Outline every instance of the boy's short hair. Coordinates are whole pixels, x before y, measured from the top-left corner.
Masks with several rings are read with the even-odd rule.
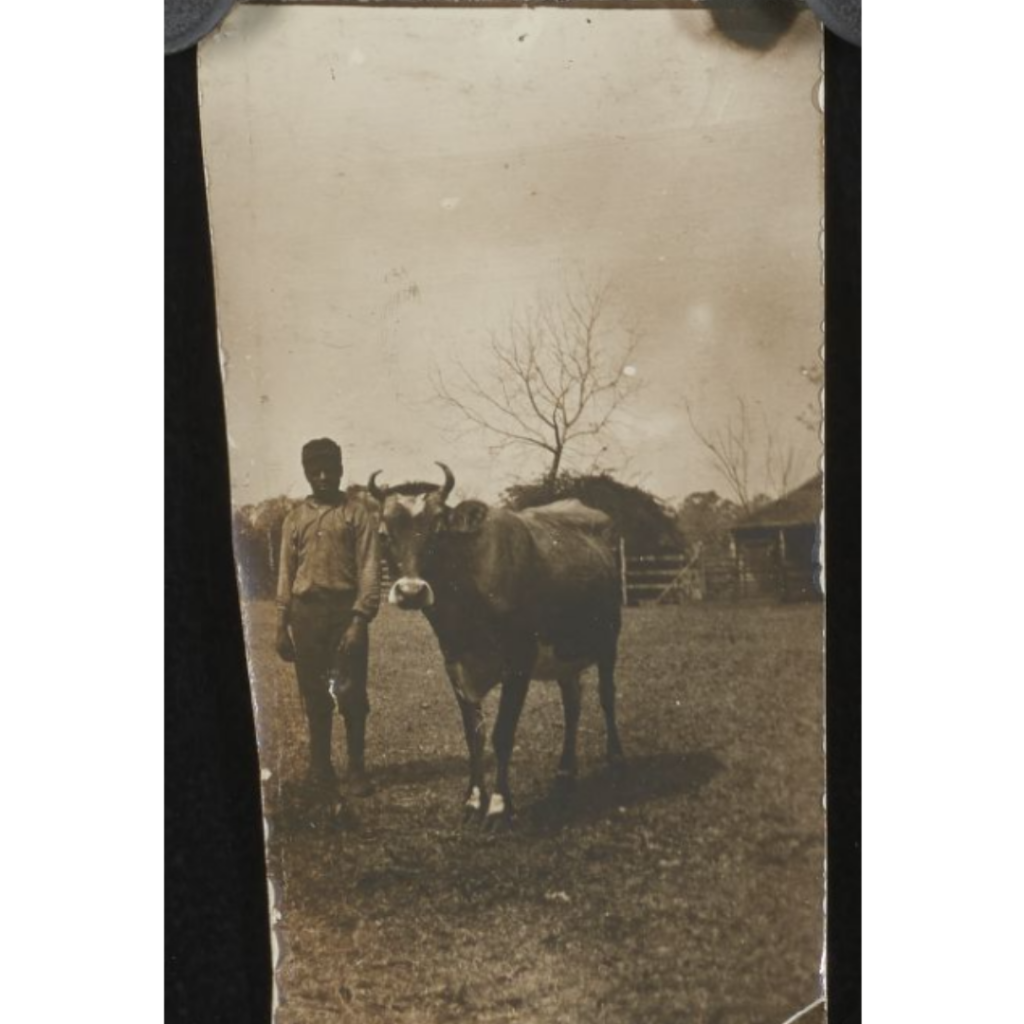
[[[319,438],[307,442],[302,449],[302,462],[304,466],[312,462],[327,461],[342,463],[342,452],[340,446],[330,438]]]

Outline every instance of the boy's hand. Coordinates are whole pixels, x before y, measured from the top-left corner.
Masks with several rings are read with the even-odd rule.
[[[294,645],[288,629],[286,625],[280,624],[277,629],[275,645],[278,656],[284,661],[290,663],[294,662],[295,658],[295,654]]]
[[[367,622],[362,616],[355,615],[342,636],[338,646],[338,654],[344,655],[367,644],[368,639]]]

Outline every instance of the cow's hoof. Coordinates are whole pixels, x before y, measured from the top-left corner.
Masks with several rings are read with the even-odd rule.
[[[513,825],[512,815],[503,813],[501,814],[489,814],[485,816],[482,827],[485,833],[489,835],[498,835],[512,831]]]
[[[463,806],[463,823],[467,825],[478,823],[483,815],[487,799],[482,789],[477,786],[471,786]]]
[[[359,825],[359,820],[348,801],[336,798],[325,805],[326,822],[333,828],[350,831],[358,829]]]
[[[483,830],[489,834],[497,834],[511,830],[513,823],[512,803],[497,792],[491,795],[483,822]]]
[[[482,819],[482,811],[472,808],[468,806],[464,806],[462,812],[462,823],[464,827],[472,827],[478,825]]]
[[[333,768],[321,768],[319,769],[310,769],[307,773],[304,781],[307,789],[314,798],[321,800],[328,800],[339,795],[339,783]]]
[[[360,799],[364,799],[373,795],[375,791],[375,787],[367,774],[363,773],[353,773],[346,776],[345,781],[345,789],[347,794]]]
[[[566,771],[557,772],[552,785],[552,792],[555,797],[559,799],[563,799],[569,797],[574,791],[576,787],[576,777],[575,773]]]

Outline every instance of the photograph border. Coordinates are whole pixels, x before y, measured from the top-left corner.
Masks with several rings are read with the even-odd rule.
[[[195,102],[194,51],[167,59],[168,365],[169,620],[178,626],[168,652],[168,673],[170,913],[169,1000],[182,1013],[202,991],[205,1005],[231,1005],[232,1020],[266,1020],[269,1015],[269,952],[257,762],[230,538],[226,438],[213,313],[208,234]],[[829,999],[833,1013],[850,994],[852,922],[851,905],[859,909],[859,877],[852,853],[859,839],[859,795],[852,787],[859,770],[859,671],[859,586],[859,179],[859,52],[828,37],[826,131],[828,149],[826,262],[829,353],[826,375],[828,566],[827,602],[829,801]],[[831,79],[845,72],[848,102],[833,115]]]

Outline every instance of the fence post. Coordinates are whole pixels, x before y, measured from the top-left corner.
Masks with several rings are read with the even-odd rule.
[[[621,599],[623,607],[628,607],[628,574],[626,556],[626,546],[624,537],[620,537],[619,544],[620,575],[621,577]]]

